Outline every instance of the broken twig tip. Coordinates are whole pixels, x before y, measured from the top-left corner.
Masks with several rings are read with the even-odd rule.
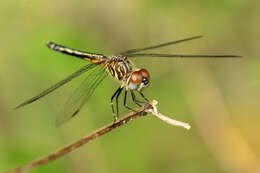
[[[192,127],[187,123],[172,119],[158,112],[157,109],[156,105],[158,104],[158,101],[154,100],[149,104],[153,107],[151,109],[147,109],[146,112],[149,113],[150,113],[158,118],[171,125],[175,126],[179,126],[184,128],[188,130]]]

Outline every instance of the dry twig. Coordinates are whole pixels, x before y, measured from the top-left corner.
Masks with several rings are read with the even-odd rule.
[[[142,107],[136,112],[132,112],[127,115],[126,115],[119,119],[117,121],[104,126],[97,130],[82,138],[75,142],[45,156],[39,159],[26,164],[9,171],[6,173],[19,173],[33,168],[42,165],[58,158],[66,154],[95,139],[98,137],[103,135],[113,130],[122,125],[127,123],[136,118],[146,114],[150,113],[162,120],[172,125],[176,126],[180,126],[187,129],[190,129],[190,125],[186,123],[171,119],[157,112],[156,104],[158,103],[157,101],[153,100],[153,101],[147,104]]]

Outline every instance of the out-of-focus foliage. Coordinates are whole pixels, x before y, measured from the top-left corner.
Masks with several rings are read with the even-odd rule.
[[[0,90],[0,172],[19,166],[53,151],[83,136],[105,124],[112,121],[111,109],[109,103],[110,97],[119,84],[108,78],[103,82],[79,115],[58,129],[54,125],[55,119],[66,100],[84,77],[77,79],[37,102],[14,112],[13,107],[65,77],[88,62],[83,61],[51,51],[44,45],[48,41],[54,41],[75,48],[93,52],[110,54],[133,48],[141,47],[202,34],[203,38],[155,51],[160,53],[211,54],[236,54],[243,55],[244,59],[182,59],[140,58],[134,60],[137,67],[146,67],[152,75],[151,86],[144,91],[147,98],[159,100],[158,110],[165,114],[190,123],[192,127],[190,131],[168,125],[150,116],[135,121],[73,152],[58,160],[35,169],[30,172],[60,172],[64,173],[75,172],[126,172],[154,173],[161,172],[167,173],[176,172],[188,173],[215,172],[259,172],[260,142],[260,117],[259,100],[260,78],[259,43],[260,37],[259,11],[260,3],[256,1],[237,0],[161,1],[157,0],[107,1],[103,0],[91,1],[76,0],[72,1],[42,1],[23,0],[19,1],[2,1],[0,8]],[[121,108],[121,115],[128,112]]]

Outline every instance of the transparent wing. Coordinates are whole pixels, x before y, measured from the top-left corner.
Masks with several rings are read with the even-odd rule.
[[[166,54],[150,53],[139,53],[137,54],[129,54],[126,56],[133,57],[158,57],[175,58],[240,58],[243,56],[235,55],[192,55],[176,54]]]
[[[83,67],[69,76],[63,80],[55,84],[49,88],[43,91],[39,94],[20,104],[13,109],[18,109],[29,104],[34,102],[48,94],[60,87],[67,83],[78,76],[87,71],[91,69],[97,65],[92,63],[90,64],[89,64]]]
[[[136,53],[139,52],[149,50],[150,50],[167,46],[185,42],[192,40],[201,38],[202,36],[200,35],[198,36],[197,36],[186,38],[181,40],[173,41],[156,45],[142,48],[128,50],[120,53],[120,55],[122,55],[130,57],[161,57],[180,58],[240,58],[243,56],[233,55],[193,55],[175,54],[168,54],[150,53]]]
[[[88,75],[67,101],[63,110],[59,116],[58,116],[54,125],[59,126],[71,119],[73,117],[77,115],[83,106],[88,100],[92,95],[94,91],[97,87],[104,79],[107,75],[105,68],[100,66],[96,66],[96,67],[89,71]]]
[[[136,53],[142,51],[154,49],[163,47],[175,44],[184,42],[200,38],[203,36],[200,35],[198,36],[197,36],[186,38],[181,40],[173,41],[169,42],[156,45],[142,48],[133,49],[125,51],[120,53],[120,55],[124,55],[126,56],[130,54]]]

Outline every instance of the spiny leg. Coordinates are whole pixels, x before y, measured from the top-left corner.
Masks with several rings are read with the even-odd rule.
[[[141,91],[139,93],[142,97],[143,98],[148,102],[150,101],[145,97]]]
[[[131,92],[132,99],[134,103],[140,107],[143,106],[139,104],[141,103],[145,103],[143,102],[138,100],[137,101],[134,93],[131,89],[130,93]]]
[[[114,108],[113,100],[116,95],[123,90],[122,89],[120,86],[113,95],[112,95],[110,103],[112,108],[112,113],[114,117],[116,117],[115,113]]]
[[[127,99],[127,92],[129,91],[125,90],[124,101],[124,102],[123,106],[132,111],[137,112],[137,111],[127,105],[126,101]]]
[[[114,117],[114,121],[116,121],[117,120],[119,116],[119,112],[118,99],[123,89],[122,87],[117,94],[116,97],[116,115]]]

